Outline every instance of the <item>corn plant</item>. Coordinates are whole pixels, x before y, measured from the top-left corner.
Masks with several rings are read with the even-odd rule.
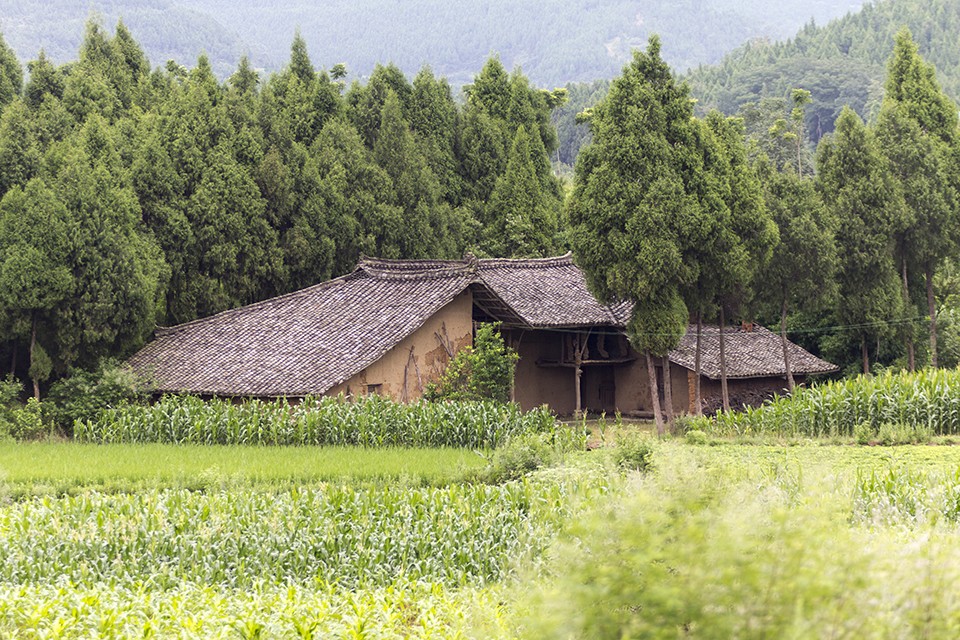
[[[239,403],[216,399],[205,401],[195,397],[170,395],[151,406],[130,405],[104,411],[96,420],[78,421],[73,431],[79,441],[102,443],[147,443],[277,445],[321,446],[326,445],[495,448],[513,436],[528,433],[554,433],[560,428],[546,407],[523,413],[517,405],[491,402],[420,402],[404,405],[376,395],[349,401],[342,397],[310,397],[295,405],[284,401],[249,400]]]
[[[793,395],[777,397],[758,408],[748,408],[743,411],[718,413],[714,418],[697,421],[696,428],[719,435],[745,436],[754,435],[772,435],[784,437],[812,437],[819,438],[846,437],[862,439],[897,424],[917,435],[939,436],[960,434],[960,370],[924,370],[914,373],[885,373],[875,376],[862,376],[797,390]]]
[[[187,581],[242,589],[258,580],[306,585],[319,581],[351,587],[389,584],[399,577],[455,585],[480,584],[501,579],[510,572],[516,559],[540,550],[548,535],[532,514],[534,501],[542,502],[558,490],[515,483],[501,486],[455,485],[443,488],[399,489],[389,485],[347,486],[307,489],[293,486],[283,492],[155,490],[113,495],[90,492],[75,496],[34,498],[0,508],[0,582],[47,585],[64,579],[80,584],[133,584],[146,581],[161,588]]]

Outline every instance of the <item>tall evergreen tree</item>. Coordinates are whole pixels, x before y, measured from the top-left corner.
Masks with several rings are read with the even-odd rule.
[[[635,307],[628,325],[628,335],[635,348],[647,358],[651,400],[659,432],[663,429],[653,357],[665,355],[683,336],[689,316],[681,294],[683,286],[689,286],[698,274],[684,262],[684,250],[690,242],[702,211],[700,199],[690,183],[703,177],[697,175],[697,127],[686,87],[677,83],[660,55],[660,40],[652,37],[646,52],[635,52],[632,61],[613,82],[608,97],[594,109],[590,125],[595,141],[582,151],[577,163],[574,190],[569,203],[570,239],[579,265],[583,268],[592,292],[602,301],[631,300]]]
[[[34,109],[38,108],[48,95],[58,99],[62,98],[64,90],[64,79],[62,71],[53,64],[46,56],[45,52],[41,50],[37,59],[28,63],[30,78],[25,88],[25,100],[28,106]]]
[[[76,234],[75,224],[64,205],[40,179],[33,179],[23,188],[15,187],[0,201],[0,308],[9,323],[10,338],[29,341],[30,376],[33,382],[34,396],[39,400],[41,383],[50,376],[50,360],[41,342],[53,349],[59,341],[52,327],[56,309],[67,302],[68,296],[75,293],[73,266],[70,260],[76,249],[73,245]]]
[[[803,178],[791,170],[780,172],[765,161],[760,169],[765,190],[766,205],[778,228],[779,238],[773,250],[773,256],[758,279],[764,284],[755,291],[761,304],[767,304],[772,313],[779,313],[781,341],[788,388],[792,392],[795,385],[786,333],[788,313],[794,309],[821,310],[835,302],[837,254],[835,242],[835,220],[828,214],[811,178]]]
[[[91,366],[104,356],[128,353],[140,345],[153,328],[162,305],[166,267],[159,249],[151,237],[143,233],[140,208],[116,149],[113,132],[104,119],[94,115],[71,137],[51,150],[44,159],[41,176],[65,206],[76,228],[76,239],[70,259],[74,288],[55,312],[57,355],[55,361],[61,370],[73,364]]]
[[[957,191],[960,186],[960,170],[956,166],[955,154],[959,144],[957,107],[941,90],[932,67],[921,58],[909,30],[903,29],[897,34],[893,56],[889,62],[886,92],[876,127],[877,139],[903,195],[905,206],[895,224],[896,247],[902,282],[905,313],[912,316],[915,308],[909,292],[910,275],[914,270],[923,273],[926,283],[930,329],[929,334],[931,365],[937,366],[936,310],[934,284],[936,272],[945,258],[955,250],[959,238],[955,228],[960,214]],[[912,325],[907,325],[907,342],[910,368],[913,369]]]
[[[838,274],[839,293],[837,314],[840,321],[860,343],[863,373],[870,373],[869,345],[872,341],[891,336],[893,323],[901,317],[902,307],[901,288],[893,258],[893,247],[889,209],[902,206],[901,195],[890,176],[887,164],[879,150],[875,138],[852,109],[846,107],[838,120],[835,134],[821,141],[817,156],[818,187],[829,214],[837,220],[836,246],[841,247]]]
[[[15,185],[24,186],[38,171],[40,159],[40,151],[30,113],[22,101],[18,99],[5,108],[0,116],[0,197]]]
[[[6,105],[21,94],[23,87],[23,70],[13,51],[0,34],[0,108]]]
[[[558,223],[552,201],[542,190],[530,152],[530,138],[525,127],[521,125],[517,132],[508,161],[506,172],[498,179],[490,200],[484,229],[485,239],[483,247],[489,255],[507,257],[543,257],[555,252],[555,237],[558,231]]]

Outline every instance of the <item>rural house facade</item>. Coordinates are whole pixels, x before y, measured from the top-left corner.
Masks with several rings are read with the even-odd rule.
[[[437,379],[456,352],[472,342],[474,322],[499,321],[504,339],[520,354],[514,381],[514,398],[525,410],[545,403],[561,416],[582,410],[640,416],[652,410],[646,366],[629,344],[624,333],[630,304],[601,305],[588,291],[584,276],[569,255],[544,259],[468,259],[453,261],[415,261],[362,259],[353,273],[309,288],[156,332],[155,339],[129,360],[135,370],[152,378],[159,392],[183,392],[208,396],[297,398],[309,395],[359,395],[377,393],[405,402],[422,396],[426,384]],[[785,388],[782,345],[778,336],[762,328],[728,328],[724,333],[731,398],[751,400]],[[695,332],[691,330],[669,357],[674,410],[685,411],[693,408]],[[708,408],[719,398],[719,329],[707,326],[701,336],[701,388]],[[837,368],[790,343],[793,372],[800,381],[807,375],[831,372]],[[665,367],[657,366],[657,374],[662,383]]]

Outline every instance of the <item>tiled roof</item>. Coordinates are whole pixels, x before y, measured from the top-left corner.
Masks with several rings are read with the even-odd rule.
[[[361,266],[355,273],[303,290],[157,332],[156,338],[129,361],[135,370],[150,374],[159,391],[180,391],[216,395],[293,396],[322,393],[371,365],[470,285],[469,275],[439,269],[413,278],[402,275],[369,273]]]
[[[134,369],[151,375],[159,391],[181,391],[211,395],[296,396],[322,393],[352,377],[376,361],[467,288],[472,288],[475,303],[506,323],[531,328],[571,328],[601,325],[623,330],[629,317],[630,304],[601,305],[589,292],[583,275],[568,254],[557,258],[513,260],[432,260],[410,261],[363,258],[353,273],[306,289],[157,332],[155,339],[129,360]],[[751,334],[731,330],[726,343],[729,377],[784,375],[779,337],[760,327]],[[719,377],[717,327],[704,327],[702,370],[710,378]],[[797,374],[831,371],[836,368],[791,344]],[[695,333],[689,333],[671,356],[672,361],[693,370]]]
[[[724,348],[728,379],[747,378],[785,375],[783,352],[780,336],[759,325],[754,324],[752,330],[748,331],[740,327],[727,327],[724,333]],[[701,374],[712,379],[720,379],[719,340],[719,327],[704,325],[701,334]],[[792,372],[796,375],[803,375],[834,372],[838,367],[811,354],[798,345],[788,341]],[[696,325],[691,325],[677,348],[669,353],[670,361],[691,370],[695,370],[696,336]]]
[[[561,257],[523,260],[493,259],[479,261],[479,277],[482,282],[517,313],[529,327],[571,327],[604,325],[615,327],[625,326],[630,310],[629,304],[604,305],[598,302],[589,291],[583,274],[568,254]]]

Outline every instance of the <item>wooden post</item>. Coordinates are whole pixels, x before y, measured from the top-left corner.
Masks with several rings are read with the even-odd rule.
[[[582,353],[580,345],[580,334],[578,333],[573,340],[574,352],[575,390],[575,416],[579,418],[582,412],[581,393],[582,357]]]

